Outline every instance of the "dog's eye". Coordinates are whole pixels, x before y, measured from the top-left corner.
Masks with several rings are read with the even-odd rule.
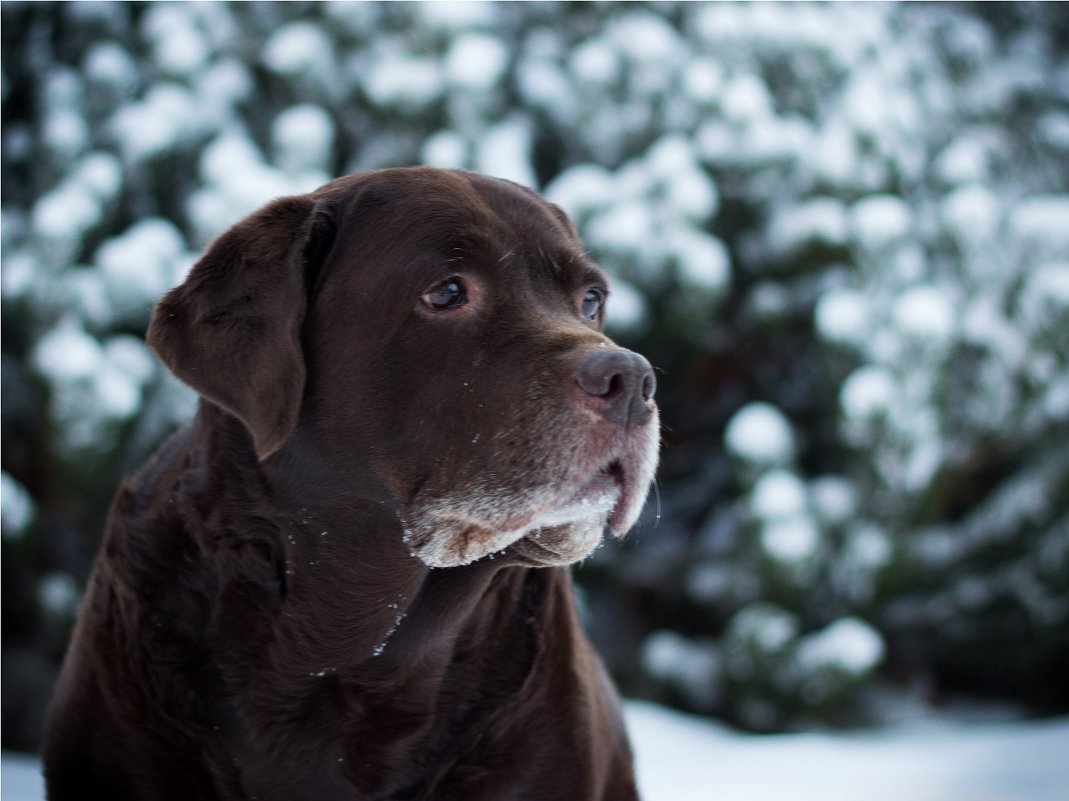
[[[594,288],[586,291],[583,297],[581,305],[581,314],[591,320],[596,319],[605,299],[605,292],[600,289]]]
[[[456,277],[451,277],[434,286],[420,297],[424,305],[433,311],[444,311],[458,308],[468,301],[467,292],[461,280]]]

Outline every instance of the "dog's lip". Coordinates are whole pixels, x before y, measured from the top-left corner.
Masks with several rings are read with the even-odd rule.
[[[618,505],[625,486],[623,467],[619,461],[615,459],[594,471],[560,507],[565,508],[572,508],[588,506],[605,502],[607,496],[612,498],[614,505]]]
[[[618,536],[623,536],[631,526],[624,521],[628,515],[628,510],[631,505],[630,497],[634,492],[633,482],[629,480],[630,474],[619,460],[615,460],[607,469],[611,478],[615,482],[619,489],[616,502],[606,521],[609,528]]]
[[[649,482],[642,477],[643,472],[640,460],[627,458],[630,454],[615,462],[612,472],[613,479],[617,482],[619,489],[615,503],[605,523],[617,538],[623,538],[634,525],[644,504]]]
[[[623,467],[619,460],[614,460],[597,470],[593,475],[580,489],[573,499],[577,500],[610,491],[622,489],[624,482],[624,474]]]
[[[590,473],[589,477],[578,483],[578,488],[566,495],[559,495],[532,514],[506,521],[501,525],[502,529],[531,531],[545,527],[571,523],[578,519],[596,514],[609,515],[614,507],[619,505],[624,489],[623,470],[618,460],[614,460]]]

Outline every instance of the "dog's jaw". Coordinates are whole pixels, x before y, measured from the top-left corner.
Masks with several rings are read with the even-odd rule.
[[[547,566],[567,565],[585,559],[600,545],[606,526],[620,539],[636,524],[652,482],[658,459],[659,423],[655,407],[647,424],[620,437],[603,452],[571,451],[547,471],[545,482],[513,490],[486,480],[474,489],[432,502],[412,504],[402,516],[405,529],[404,540],[412,555],[434,568],[462,566],[483,558],[516,557],[523,563]]]

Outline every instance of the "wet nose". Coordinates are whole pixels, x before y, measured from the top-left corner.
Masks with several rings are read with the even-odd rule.
[[[593,351],[581,359],[575,374],[575,381],[583,391],[593,399],[600,414],[610,421],[626,427],[643,425],[650,419],[651,413],[649,401],[653,398],[656,388],[656,381],[652,367],[644,357],[629,350],[615,349]]]

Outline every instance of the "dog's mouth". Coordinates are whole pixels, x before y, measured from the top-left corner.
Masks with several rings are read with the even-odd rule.
[[[467,564],[484,556],[501,557],[507,553],[524,557],[534,564],[568,564],[587,557],[598,545],[607,526],[617,538],[623,537],[636,523],[650,487],[657,458],[656,421],[644,430],[614,443],[584,465],[571,463],[555,483],[489,487],[427,503],[409,505],[405,526],[405,540],[413,554],[434,568]]]
[[[613,460],[602,472],[618,489],[618,498],[607,520],[607,524],[612,531],[619,536],[623,536],[630,527],[630,522],[625,523],[628,511],[631,504],[630,495],[634,493],[633,482],[628,480],[629,473],[625,471],[622,463],[618,460]]]
[[[582,520],[590,521],[596,519],[616,530],[622,519],[617,511],[626,508],[628,483],[623,463],[618,459],[614,459],[597,469],[586,479],[578,482],[578,488],[569,494],[565,494],[550,502],[526,521],[524,527],[533,530],[573,523]]]
[[[628,463],[625,458],[613,458],[580,484],[577,490],[535,516],[526,525],[531,532],[543,531],[560,526],[588,528],[607,526],[616,537],[623,537],[635,523],[645,501],[645,494],[649,484],[649,475],[643,475],[643,466],[640,462]]]
[[[640,487],[634,478],[640,469],[639,465],[626,466],[621,459],[614,459],[598,471],[578,492],[576,498],[588,502],[611,495],[615,499],[605,518],[605,523],[617,537],[623,537],[632,527],[645,500],[645,491],[648,487],[648,479],[642,481]]]
[[[575,494],[562,506],[566,507],[591,505],[591,503],[603,498],[607,495],[620,494],[624,486],[624,468],[620,461],[615,459],[608,464],[597,470],[589,480],[582,484]]]
[[[495,522],[466,510],[457,509],[434,517],[433,524],[438,536],[422,536],[416,531],[406,531],[406,542],[416,555],[432,566],[441,567],[463,564],[496,552],[502,554],[513,545],[518,555],[528,557],[531,563],[543,565],[568,564],[586,556],[599,543],[606,524],[619,537],[631,526],[627,519],[634,504],[626,470],[621,460],[614,459],[579,482],[578,489],[558,495],[555,500],[544,503],[539,510],[517,517],[510,517]],[[450,532],[446,537],[439,536],[442,531]]]
[[[615,459],[596,472],[594,476],[577,494],[578,498],[596,499],[610,494],[615,496],[615,500],[606,518],[606,524],[616,536],[623,537],[631,527],[637,514],[636,507],[641,507],[645,497],[637,497],[638,489],[632,479],[635,470],[627,470],[621,460]]]

